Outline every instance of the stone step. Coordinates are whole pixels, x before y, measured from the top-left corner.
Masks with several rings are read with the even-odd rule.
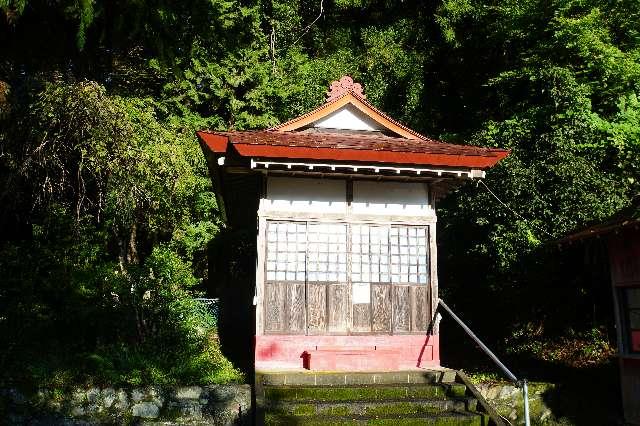
[[[265,385],[365,385],[388,384],[406,383],[411,384],[428,384],[445,382],[446,383],[454,382],[456,378],[456,374],[455,370],[444,369],[436,370],[393,371],[381,372],[278,372],[262,373],[258,372],[256,375],[256,382]]]
[[[376,401],[350,401],[332,402],[298,401],[293,402],[289,401],[271,403],[265,408],[272,414],[302,416],[328,415],[333,416],[368,416],[372,417],[384,415],[401,415],[434,414],[455,411],[461,412],[466,411],[475,411],[477,402],[476,398],[449,398],[445,399],[419,399],[405,400],[407,399]]]
[[[486,413],[491,413],[494,424],[503,425],[498,418],[463,374],[443,367],[430,370],[419,370],[376,372],[307,372],[301,371],[256,373],[257,424],[316,425],[356,425],[360,424],[401,426],[406,425],[427,425],[448,426],[461,425],[484,426],[489,424],[490,418]]]
[[[488,418],[484,415],[476,413],[453,413],[433,414],[427,416],[417,415],[393,415],[377,416],[373,417],[369,416],[316,416],[312,418],[294,416],[267,414],[265,417],[265,425],[303,425],[307,426],[326,425],[338,426],[349,425],[407,426],[412,425],[453,426],[483,426],[488,425]]]
[[[269,401],[339,401],[366,401],[391,399],[395,400],[404,399],[444,399],[448,397],[464,397],[466,390],[466,385],[457,383],[447,383],[438,385],[426,384],[388,384],[382,385],[320,386],[264,386],[264,398]]]

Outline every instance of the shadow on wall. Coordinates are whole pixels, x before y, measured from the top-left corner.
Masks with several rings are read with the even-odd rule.
[[[255,331],[255,310],[253,304],[253,299],[255,288],[256,236],[255,230],[226,230],[221,231],[211,242],[209,246],[209,263],[210,267],[208,292],[210,296],[219,298],[218,332],[222,351],[227,358],[250,377],[253,373],[253,342]]]

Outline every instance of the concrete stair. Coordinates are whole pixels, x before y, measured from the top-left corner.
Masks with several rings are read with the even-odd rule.
[[[276,425],[417,425],[459,425],[482,426],[491,424],[491,416],[483,408],[484,400],[479,405],[477,395],[469,388],[470,384],[464,382],[455,370],[442,369],[398,372],[364,373],[332,372],[290,372],[256,373],[257,424]]]

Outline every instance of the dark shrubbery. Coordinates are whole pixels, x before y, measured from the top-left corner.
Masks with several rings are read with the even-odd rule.
[[[0,333],[4,346],[0,356],[1,378],[5,381],[44,383],[92,382],[141,384],[210,383],[241,380],[241,376],[222,355],[217,339],[215,318],[195,297],[201,293],[206,275],[206,244],[216,234],[216,207],[202,155],[190,129],[171,127],[159,118],[151,101],[111,96],[97,83],[51,83],[38,92],[25,113],[16,114],[4,140],[6,183],[12,184],[12,196],[3,207],[3,214],[26,215],[13,221],[25,225],[22,233],[0,243],[0,262],[2,272]],[[20,210],[19,202],[25,198],[32,201],[30,210]],[[26,134],[19,136],[24,126],[30,126]]]

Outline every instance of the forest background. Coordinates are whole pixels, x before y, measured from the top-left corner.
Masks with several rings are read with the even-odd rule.
[[[264,129],[321,105],[328,84],[346,73],[363,84],[367,98],[381,109],[419,132],[448,141],[512,149],[511,155],[487,174],[486,184],[520,216],[506,209],[481,186],[465,185],[441,202],[439,217],[439,263],[443,298],[501,353],[521,359],[580,368],[606,363],[612,356],[613,324],[604,250],[598,243],[561,250],[555,242],[569,232],[602,219],[631,204],[640,187],[640,7],[637,1],[576,0],[444,1],[322,0],[276,1],[192,0],[176,2],[157,0],[0,0],[0,342],[0,382],[63,385],[70,383],[146,384],[216,383],[243,379],[219,349],[214,317],[192,297],[216,290],[206,249],[223,231],[206,165],[195,136],[196,129]],[[454,352],[443,361],[457,368]],[[226,245],[243,245],[227,235]]]

